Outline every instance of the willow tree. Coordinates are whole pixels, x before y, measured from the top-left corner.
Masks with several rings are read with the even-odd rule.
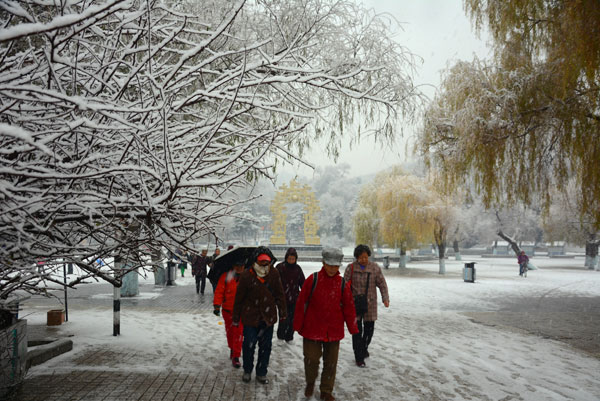
[[[430,167],[440,170],[441,183],[448,190],[465,181],[472,181],[487,206],[510,206],[518,201],[528,205],[540,203],[548,210],[552,201],[550,187],[564,188],[571,177],[575,180],[580,216],[590,216],[596,230],[600,227],[600,170],[594,167],[600,164],[600,68],[600,9],[596,0],[569,1],[541,0],[465,0],[465,8],[473,19],[477,28],[488,27],[495,44],[494,58],[489,61],[458,62],[446,72],[439,91],[426,112],[417,147]]]
[[[430,217],[428,206],[431,202],[432,197],[429,187],[422,178],[412,175],[407,175],[397,168],[387,173],[376,191],[377,211],[380,217],[379,231],[383,241],[400,248],[400,256],[399,267],[406,268],[406,250],[417,246],[422,243],[430,243],[433,239],[433,221]]]
[[[366,185],[360,193],[359,204],[355,211],[354,218],[357,242],[376,243],[375,238],[387,245],[400,246],[403,256],[407,247],[434,240],[438,249],[440,274],[445,274],[445,252],[447,244],[447,233],[454,227],[455,219],[454,207],[450,197],[444,196],[437,192],[431,182],[426,179],[412,175],[406,174],[399,168],[394,168],[389,171],[378,174],[372,182]],[[405,258],[401,258],[399,267],[405,267]]]
[[[566,240],[570,243],[581,245],[585,245],[585,259],[584,266],[590,269],[600,269],[598,262],[598,251],[600,244],[600,239],[597,230],[591,222],[590,216],[580,216],[580,212],[577,208],[578,203],[576,199],[577,194],[573,189],[574,183],[570,182],[566,193],[555,194],[556,200],[551,206],[543,221],[543,225],[545,237],[548,241],[562,241]]]
[[[374,249],[374,245],[378,245],[378,239],[380,219],[377,207],[377,186],[371,183],[364,186],[360,191],[357,204],[352,219],[353,226],[356,244],[367,244],[372,249]]]

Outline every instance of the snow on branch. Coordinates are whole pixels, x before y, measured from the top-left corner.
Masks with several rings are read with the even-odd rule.
[[[387,37],[387,26],[371,13],[346,0],[326,5],[316,2],[230,2],[172,3],[122,0],[51,2],[32,0],[26,3],[2,2],[0,42],[0,184],[0,298],[10,295],[16,289],[45,293],[55,274],[35,267],[43,260],[51,271],[63,263],[72,263],[85,273],[70,286],[94,277],[119,285],[122,274],[111,262],[99,266],[96,260],[126,257],[131,270],[149,265],[148,256],[178,246],[194,250],[194,242],[214,231],[224,217],[234,216],[244,199],[235,198],[240,189],[259,176],[273,176],[273,157],[301,161],[298,152],[314,132],[330,132],[332,138],[343,134],[343,124],[348,124],[362,112],[371,123],[380,118],[386,123],[379,130],[391,138],[398,112],[410,118],[420,98],[405,70],[413,68],[405,50]],[[378,37],[360,36],[346,27],[361,26]],[[281,22],[275,31],[269,31],[273,21]]]

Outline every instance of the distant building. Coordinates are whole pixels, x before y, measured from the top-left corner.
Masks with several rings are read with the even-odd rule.
[[[423,245],[418,249],[418,253],[416,253],[420,256],[431,256],[434,252],[433,246],[429,244],[427,245]]]
[[[507,241],[496,241],[492,243],[492,255],[505,255],[509,256],[514,255],[512,248]],[[526,255],[530,256],[534,256],[535,252],[534,248],[536,243],[528,241],[522,241],[519,245],[521,250],[525,251]]]
[[[526,255],[530,256],[535,256],[535,242],[523,241],[520,244],[520,246],[521,250],[525,251]]]
[[[510,245],[507,241],[496,241],[491,244],[492,254],[495,255],[509,255]]]
[[[548,255],[549,257],[558,256],[564,256],[566,253],[566,242],[564,241],[553,241],[555,242],[546,243],[546,244],[548,251]]]

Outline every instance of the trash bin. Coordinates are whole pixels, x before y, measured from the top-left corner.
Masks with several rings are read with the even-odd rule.
[[[474,266],[476,262],[466,262],[464,265],[463,272],[464,282],[469,282],[474,283],[475,281],[476,275],[476,271]]]
[[[166,286],[173,285],[176,278],[176,263],[168,260],[167,264],[166,281]]]
[[[385,269],[388,269],[390,265],[390,263],[389,256],[385,256],[383,259],[383,265]]]

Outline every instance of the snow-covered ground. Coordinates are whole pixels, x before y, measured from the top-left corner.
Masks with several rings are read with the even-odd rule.
[[[386,272],[391,301],[388,309],[381,304],[366,369],[355,367],[349,333],[341,344],[335,392],[339,399],[401,400],[559,400],[600,401],[600,360],[560,342],[506,328],[473,323],[463,312],[499,310],[498,300],[522,297],[600,297],[600,272],[583,269],[583,259],[531,259],[540,270],[529,271],[529,277],[521,279],[515,259],[486,259],[465,257],[463,262],[446,261],[447,276],[436,275],[438,268],[436,261],[409,264],[409,268],[426,271],[411,275],[398,274],[397,268]],[[111,337],[112,315],[105,309],[70,310],[70,322],[60,328],[74,334],[74,350],[31,370],[33,375],[87,368],[73,363],[77,356],[97,346],[129,354],[139,350],[139,358],[130,358],[126,365],[96,366],[95,369],[125,369],[129,371],[150,372],[167,369],[189,371],[200,363],[213,365],[214,369],[231,370],[222,322],[206,308],[198,313],[172,313],[166,316],[130,307],[122,310],[121,337]],[[271,386],[278,386],[294,377],[303,377],[302,347],[298,335],[291,345],[274,339],[269,375],[274,379]],[[464,260],[476,260],[477,278],[476,283],[464,283],[461,273]],[[143,299],[162,296],[162,291],[148,282],[142,287]],[[193,278],[177,279],[178,285],[189,289],[190,297],[194,297]],[[318,270],[320,263],[301,263],[306,275]],[[46,315],[34,313],[27,317],[31,323],[43,323]],[[177,364],[172,364],[173,355],[179,355]],[[590,321],[600,318],[591,314]]]

